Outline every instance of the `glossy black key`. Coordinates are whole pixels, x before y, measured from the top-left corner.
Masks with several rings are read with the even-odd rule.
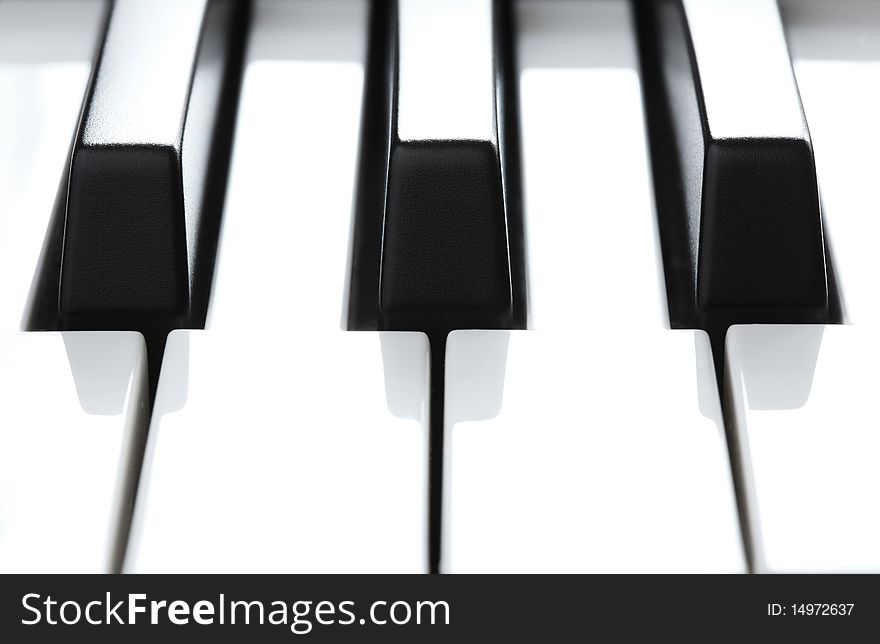
[[[521,328],[525,326],[525,274],[516,131],[517,122],[508,3],[486,0],[440,3],[423,0],[375,3],[367,77],[360,177],[354,222],[348,324],[351,329],[416,330],[425,331],[461,328]]]
[[[172,328],[201,326],[204,322],[215,254],[238,90],[248,4],[231,0],[163,0],[159,2],[117,0],[112,6],[105,39],[84,110],[72,156],[67,197],[59,294],[59,326],[63,329],[129,329],[160,336]]]
[[[658,212],[672,325],[682,327],[722,328],[735,323],[780,322],[826,322],[830,319],[826,255],[812,147],[775,0],[708,2],[701,0],[662,0],[637,3],[636,10]]]
[[[347,322],[350,330],[422,331],[428,335],[431,349],[429,421],[429,570],[440,570],[443,474],[446,334],[455,329],[526,328],[525,256],[521,208],[512,19],[509,2],[486,0],[403,0],[387,2],[374,1],[367,66],[359,177],[353,223]]]

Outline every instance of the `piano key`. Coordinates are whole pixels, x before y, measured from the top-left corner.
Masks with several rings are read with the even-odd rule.
[[[144,466],[127,568],[131,572],[424,572],[427,560],[426,432],[412,419],[395,418],[387,408],[379,335],[338,330],[249,333],[179,330],[169,335]],[[410,333],[420,347],[422,364],[427,363],[427,339]],[[422,400],[428,396],[423,378]]]
[[[507,6],[487,0],[457,0],[440,4],[426,0],[393,1],[382,16],[386,24],[377,24],[373,43],[382,50],[373,54],[376,64],[387,72],[368,87],[366,128],[386,134],[363,152],[362,167],[367,169],[361,184],[355,226],[349,328],[410,330],[523,327],[525,287],[521,227],[515,172],[511,171],[512,140],[516,138],[514,105],[506,102],[504,89],[495,79],[504,75],[511,61],[502,33]]]
[[[123,332],[68,332],[0,335],[0,387],[3,419],[0,423],[0,569],[4,572],[110,572],[118,569],[137,466],[148,418],[145,345],[140,334]]]
[[[29,327],[29,313],[34,307],[31,294],[34,275],[39,264],[45,235],[53,213],[53,203],[66,165],[106,8],[102,0],[81,0],[66,2],[30,0],[0,3],[0,94],[6,98],[0,102],[0,221],[0,334]],[[45,19],[50,12],[54,20]]]
[[[880,518],[876,492],[880,487],[880,473],[875,465],[880,452],[880,432],[875,421],[875,393],[880,383],[874,367],[880,355],[876,329],[869,327],[809,325],[750,325],[732,327],[727,335],[728,404],[733,411],[734,425],[750,485],[751,522],[758,554],[757,570],[772,572],[875,572],[880,570]]]
[[[72,329],[124,328],[162,335],[170,328],[203,324],[227,164],[226,154],[236,102],[239,63],[247,4],[225,0],[146,3],[135,0],[119,0],[113,4],[101,56],[85,107],[71,165],[59,299],[61,328]]]
[[[441,5],[425,0],[400,0],[378,4],[372,29],[364,118],[365,137],[352,235],[348,328],[354,330],[408,330],[428,333],[431,345],[430,460],[430,569],[435,571],[440,557],[444,357],[446,334],[456,328],[524,328],[526,322],[524,245],[519,191],[518,118],[513,79],[509,4],[487,0],[455,0]]]
[[[811,142],[805,122],[775,0],[666,0],[636,3],[657,199],[673,326],[723,328],[732,323],[773,322],[827,322],[830,318],[822,226]]]
[[[418,572],[426,570],[427,484],[427,339],[419,333],[353,333],[340,329],[359,128],[367,3],[351,0],[327,2],[265,0],[257,3],[249,43],[216,279],[208,327],[203,331],[174,331],[169,337],[158,390],[126,569],[131,571]],[[253,327],[253,310],[268,320],[285,321],[284,327]],[[278,298],[278,292],[296,293],[296,297]]]
[[[447,479],[445,572],[742,571],[745,567],[709,339],[704,331],[669,331],[652,206],[651,182],[644,139],[638,68],[628,3],[521,2],[517,6],[524,171],[530,276],[530,308],[533,331],[454,331],[447,344],[446,419]],[[626,240],[624,245],[596,243],[584,254],[583,239]],[[595,302],[609,308],[597,316]],[[586,288],[590,297],[570,297]]]
[[[824,220],[838,286],[843,298],[845,318],[852,326],[781,326],[765,325],[733,327],[728,335],[729,406],[732,410],[739,449],[749,477],[751,523],[760,556],[756,566],[762,571],[877,571],[880,566],[876,545],[880,531],[880,515],[875,511],[878,482],[873,463],[880,449],[880,439],[871,426],[874,380],[872,360],[876,360],[878,310],[871,277],[879,268],[871,239],[877,225],[863,214],[878,206],[872,179],[880,169],[869,149],[880,142],[874,116],[880,104],[880,52],[871,36],[880,30],[880,14],[872,3],[837,3],[832,9],[822,3],[806,1],[781,4],[795,70],[816,151],[818,177],[822,192]]]

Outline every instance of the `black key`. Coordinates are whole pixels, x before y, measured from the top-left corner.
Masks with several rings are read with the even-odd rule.
[[[507,2],[484,0],[402,0],[374,3],[367,71],[359,181],[353,224],[348,323],[350,330],[422,331],[428,334],[431,348],[429,431],[429,570],[440,570],[444,435],[445,341],[450,330],[466,328],[526,328],[526,288],[523,225],[521,211],[516,102],[510,8]]]
[[[423,0],[375,3],[367,77],[360,179],[354,223],[348,327],[352,329],[416,330],[423,331],[462,328],[525,328],[525,276],[522,217],[520,209],[515,100],[507,3],[477,2],[430,3]]]
[[[59,293],[59,324],[62,329],[127,329],[162,338],[171,328],[203,326],[213,269],[240,75],[248,4],[231,0],[193,0],[153,2],[117,0],[113,5],[104,42],[73,150],[68,189]]]
[[[679,327],[723,328],[736,323],[800,323],[829,321],[829,294],[822,223],[812,148],[775,0],[714,3],[695,1],[663,0],[637,3],[636,8],[658,212],[672,324]]]

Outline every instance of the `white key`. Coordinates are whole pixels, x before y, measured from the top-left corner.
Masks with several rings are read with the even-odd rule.
[[[74,0],[68,1],[20,0],[0,3],[0,96],[4,97],[0,104],[0,173],[0,333],[16,331],[24,326],[31,285],[65,167],[69,161],[70,145],[78,120],[106,5],[102,0]]]
[[[120,525],[130,511],[133,475],[147,423],[146,361],[144,340],[139,334],[122,332],[67,332],[63,333],[35,333],[0,336],[0,572],[110,572],[117,554]]]
[[[880,338],[875,329],[846,326],[753,325],[732,327],[727,336],[727,367],[731,385],[731,404],[747,477],[750,469],[752,522],[758,538],[758,570],[777,572],[823,572],[880,571],[880,468],[880,432],[875,401],[880,381],[875,366],[880,356]]]
[[[558,331],[511,332],[501,413],[491,420],[458,423],[451,429],[447,569],[453,572],[533,572],[742,571],[743,565],[735,508],[707,337],[699,332],[657,330],[625,337],[603,328],[590,333],[561,327]],[[447,384],[474,353],[474,336],[493,332],[456,332],[451,335],[447,351]],[[448,401],[458,393],[448,384]]]
[[[378,333],[322,332],[274,332],[235,334],[222,331],[173,331],[168,342],[141,485],[129,569],[140,572],[177,571],[348,572],[419,572],[426,566],[426,435],[416,422],[393,417],[386,403]],[[418,334],[407,334],[421,340],[423,361],[427,362],[427,341]]]
[[[210,323],[207,331],[177,331],[170,335],[160,380],[127,568],[133,571],[256,571],[321,572],[343,571],[420,572],[427,566],[427,339],[422,334],[351,333],[340,329],[361,101],[366,10],[365,2],[258,2],[249,47]]]
[[[492,54],[492,0],[449,0],[439,3],[434,0],[400,0],[398,4],[399,28],[399,101],[397,119],[398,137],[404,141],[433,140],[495,140],[494,72]]]
[[[445,571],[741,571],[744,567],[735,503],[708,338],[703,332],[668,330],[656,237],[634,40],[627,3],[521,2],[518,7],[519,49],[531,303],[534,330],[519,332],[509,332],[465,331],[451,334],[447,349],[447,483]]]

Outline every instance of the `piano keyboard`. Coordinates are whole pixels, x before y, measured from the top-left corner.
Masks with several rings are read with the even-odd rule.
[[[114,0],[4,0],[0,2],[0,496],[0,570],[7,572],[815,572],[880,570],[880,424],[871,402],[880,385],[880,302],[872,290],[880,265],[876,253],[880,126],[880,7],[867,0],[448,0]]]

